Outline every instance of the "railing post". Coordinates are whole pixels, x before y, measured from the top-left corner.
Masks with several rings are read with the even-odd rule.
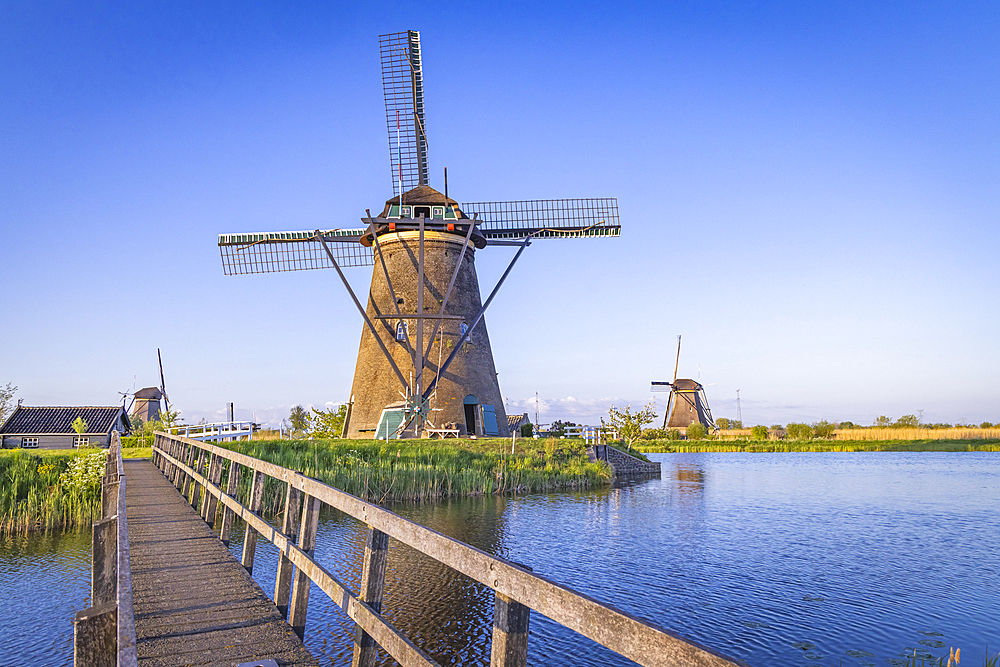
[[[189,501],[192,507],[196,510],[203,506],[199,503],[203,503],[202,496],[202,485],[196,482],[192,476],[192,486]],[[206,450],[199,448],[196,463],[193,470],[198,474],[204,476],[205,472],[205,464]]]
[[[491,667],[525,667],[527,663],[527,650],[530,612],[530,608],[496,591],[495,598],[494,620],[491,651]],[[519,565],[525,569],[531,571],[527,566]]]
[[[218,498],[206,489],[206,494],[203,515],[203,519],[207,522],[209,526],[214,526],[218,507]],[[212,454],[209,467],[208,478],[211,483],[217,487],[219,486],[221,480],[222,468],[222,457],[217,454]]]
[[[117,608],[115,603],[98,606],[94,606],[76,613],[73,621],[74,631],[74,650],[73,663],[74,667],[116,667],[117,659]]]
[[[368,604],[376,613],[381,613],[388,551],[388,535],[370,526],[365,549],[360,594],[361,600]],[[352,667],[372,667],[375,663],[377,655],[377,645],[373,638],[363,630],[360,624],[356,623]]]
[[[252,574],[257,536],[257,532],[249,523],[246,525],[243,548],[242,563],[248,574]],[[265,478],[265,474],[260,471],[255,470],[253,474],[253,479],[250,497],[249,509],[256,514],[260,511],[262,502]]]
[[[310,585],[311,581],[306,573],[300,569],[296,569],[289,611],[289,624],[301,640],[304,636]],[[302,517],[299,534],[299,548],[311,558],[314,553],[321,503],[319,499],[306,495],[304,499]]]
[[[117,572],[117,552],[118,548],[117,515],[110,518],[104,519],[93,524],[92,533],[92,578],[91,601],[94,607],[116,603]],[[114,508],[117,512],[117,501]]]
[[[195,454],[195,446],[184,442],[184,457],[182,460],[188,468],[192,468],[193,466]],[[189,491],[192,479],[188,473],[182,471],[181,475],[182,477],[181,493],[187,500],[189,497]]]
[[[228,547],[230,542],[234,512],[227,504],[223,509],[223,518],[220,533],[220,538],[225,546]],[[226,492],[229,496],[235,497],[238,489],[240,477],[241,466],[234,461],[230,461],[229,474],[228,473]]]
[[[275,604],[283,617],[287,619],[289,599],[291,588],[293,564],[284,551],[279,554],[275,590]],[[296,531],[298,527],[302,492],[289,483],[287,487],[285,503],[285,512],[281,530],[287,536],[290,541],[294,542],[297,538]]]

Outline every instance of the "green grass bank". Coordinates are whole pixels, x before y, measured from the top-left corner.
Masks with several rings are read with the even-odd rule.
[[[706,440],[684,441],[672,440],[640,441],[632,447],[644,453],[717,452],[872,452],[878,451],[891,452],[960,452],[975,451],[1000,452],[1000,440],[985,440],[981,439],[967,440],[899,440],[803,440],[799,441],[777,440]]]

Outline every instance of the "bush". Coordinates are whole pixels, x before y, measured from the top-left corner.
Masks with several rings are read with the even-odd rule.
[[[534,432],[534,428],[533,424],[529,423],[524,423],[520,428],[520,436],[524,438],[529,438],[533,436]]]
[[[641,440],[651,440],[668,439],[667,431],[665,429],[653,428],[642,430]]]
[[[836,429],[836,425],[824,420],[813,424],[813,429],[815,437],[822,438],[832,438]]]
[[[694,422],[687,427],[686,431],[687,439],[690,440],[699,440],[704,439],[707,433],[707,428],[699,422]]]
[[[666,430],[665,438],[668,440],[681,440],[681,434],[679,429],[674,428]]]
[[[812,426],[804,423],[789,423],[786,428],[787,438],[794,440],[805,440],[812,439],[814,435],[814,430]]]
[[[755,440],[766,440],[768,436],[768,427],[761,425],[757,425],[751,428],[751,438]]]

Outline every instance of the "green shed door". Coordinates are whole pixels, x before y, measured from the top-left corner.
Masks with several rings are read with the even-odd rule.
[[[483,416],[483,422],[484,434],[488,436],[498,436],[499,434],[496,414],[494,406],[482,404]]]
[[[402,409],[384,409],[381,414],[379,424],[376,430],[375,439],[379,440],[388,439],[396,439],[399,437],[396,431],[403,422],[405,418],[405,411]]]

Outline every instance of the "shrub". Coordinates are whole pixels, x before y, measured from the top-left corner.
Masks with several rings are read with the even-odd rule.
[[[786,428],[787,438],[794,440],[805,440],[812,439],[814,435],[814,428],[808,424],[802,423],[789,423]]]
[[[521,437],[528,438],[532,437],[534,433],[534,428],[533,424],[529,423],[524,423],[520,428],[520,433]]]
[[[642,431],[641,439],[646,440],[668,439],[667,432],[665,429],[655,428],[650,428]]]
[[[751,428],[751,435],[752,439],[757,440],[766,440],[768,436],[768,427],[761,425],[757,425]]]
[[[687,439],[690,440],[699,440],[704,439],[707,433],[707,428],[699,422],[694,422],[687,427],[686,431]]]

